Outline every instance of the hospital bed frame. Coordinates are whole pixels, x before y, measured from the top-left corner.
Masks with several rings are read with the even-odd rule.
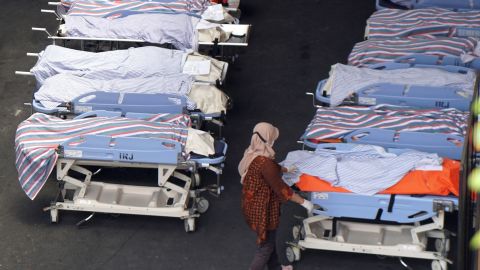
[[[478,9],[480,9],[480,1],[465,0],[461,1],[464,3],[459,3],[459,0],[419,0],[412,0],[410,9],[427,8],[436,7],[455,10],[456,11]],[[376,0],[376,9],[379,10],[388,8],[403,9],[408,9],[410,8],[400,5],[394,3],[389,0]]]
[[[373,254],[385,256],[417,258],[432,260],[432,270],[447,270],[447,263],[451,263],[447,257],[450,246],[450,232],[444,228],[444,220],[445,212],[458,211],[458,198],[450,196],[376,195],[370,196],[351,193],[323,192],[310,192],[310,199],[315,206],[313,213],[315,216],[304,219],[302,225],[293,226],[293,242],[289,242],[286,251],[287,258],[291,262],[299,260],[301,250],[311,249]],[[317,147],[328,149],[351,150],[352,144],[322,144]],[[427,249],[428,239],[435,239],[435,251]],[[342,220],[342,218],[367,220],[367,222],[351,221]],[[406,149],[388,149],[389,152],[400,153]],[[376,221],[374,224],[368,221]]]
[[[226,154],[227,145],[223,143],[222,155],[218,157],[193,157],[186,160],[181,153],[181,146],[177,143],[160,139],[136,138],[113,138],[105,136],[88,135],[80,138],[75,138],[62,144],[57,150],[60,157],[57,162],[57,178],[60,188],[56,200],[44,211],[50,211],[51,222],[58,222],[59,211],[81,211],[105,213],[176,217],[184,220],[185,230],[189,232],[195,230],[195,219],[208,210],[208,201],[198,195],[203,191],[209,190],[219,195],[221,190],[219,180]],[[158,173],[158,187],[150,187],[107,183],[92,181],[93,172],[89,170],[84,166],[139,168],[156,169]],[[201,168],[211,170],[217,174],[217,185],[203,189],[195,189],[199,184],[200,179],[197,171]],[[84,176],[79,179],[68,173],[73,172]],[[172,182],[171,178],[179,179],[181,183]]]
[[[217,40],[211,41],[199,41],[198,43],[200,51],[204,47],[211,47],[210,53],[212,57],[225,58],[230,58],[233,63],[238,57],[238,52],[229,57],[225,55],[226,48],[235,48],[239,49],[243,47],[247,47],[249,41],[251,28],[251,24],[221,24],[221,26],[225,31],[235,33],[237,38],[241,38],[241,41],[231,42],[227,41],[223,42],[218,42]],[[78,37],[62,36],[63,15],[57,13],[57,11],[48,9],[41,9],[42,13],[54,14],[59,22],[59,26],[52,35],[46,28],[36,27],[32,27],[32,31],[39,31],[47,34],[48,39],[51,39],[54,45],[60,45],[56,43],[61,41],[63,46],[66,46],[66,41],[74,40],[80,42],[80,46],[83,51],[85,48],[85,41],[93,41],[98,42],[102,41],[111,42],[112,49],[114,43],[125,43],[152,44],[142,40],[132,39],[113,38],[91,37]]]
[[[466,112],[470,107],[471,99],[460,94],[458,88],[446,87],[420,86],[416,85],[383,83],[379,83],[364,87],[354,94],[350,100],[345,100],[343,104],[356,105],[371,106],[379,104],[388,104],[402,106],[409,106],[423,108],[455,108]],[[423,64],[407,61],[408,58],[403,58],[396,62],[388,62],[370,66],[369,68],[381,70],[389,70],[409,68],[413,67],[420,68],[436,68],[459,74],[466,74],[470,69],[466,67],[447,65],[440,65],[439,63],[429,64]],[[315,93],[309,92],[305,93],[312,97],[314,107],[320,107],[316,103],[317,100],[323,105],[330,105],[330,99],[323,91],[324,86],[328,80],[326,79],[319,81]]]

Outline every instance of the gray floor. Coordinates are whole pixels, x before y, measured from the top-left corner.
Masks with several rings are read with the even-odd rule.
[[[13,144],[16,125],[30,114],[30,108],[21,105],[31,99],[34,81],[25,77],[14,77],[13,70],[26,70],[34,63],[34,59],[26,58],[25,52],[38,52],[48,44],[44,35],[30,32],[30,26],[54,26],[54,16],[40,14],[40,8],[47,8],[47,0],[3,0],[1,21],[0,100],[1,155],[0,170],[0,269],[247,269],[255,246],[255,236],[244,223],[239,207],[240,186],[236,166],[248,142],[253,125],[260,121],[270,121],[280,128],[280,138],[276,145],[279,160],[289,151],[299,147],[295,142],[315,112],[304,92],[314,88],[318,80],[327,76],[331,64],[346,61],[347,56],[355,42],[362,40],[365,21],[373,11],[374,0],[296,0],[264,1],[242,0],[243,22],[253,24],[253,34],[247,51],[230,70],[226,90],[235,102],[233,111],[228,116],[229,123],[224,134],[229,144],[228,162],[223,177],[225,191],[219,199],[210,197],[211,209],[200,218],[198,231],[187,235],[180,220],[147,217],[99,215],[83,229],[76,229],[75,223],[87,215],[83,213],[62,213],[60,224],[51,225],[47,214],[42,212],[42,208],[48,205],[55,192],[54,181],[50,181],[35,201],[30,201],[20,189],[14,164]],[[295,269],[403,269],[396,259],[381,260],[374,256],[329,252],[306,251]],[[283,240],[288,238],[291,223],[295,222],[293,216],[303,214],[300,207],[291,204],[285,206],[281,229]],[[414,269],[429,269],[429,263],[408,259]],[[134,179],[137,174],[126,174]],[[119,176],[107,171],[108,175]]]

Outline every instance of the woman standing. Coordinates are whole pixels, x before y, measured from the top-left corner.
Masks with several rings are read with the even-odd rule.
[[[289,171],[275,162],[275,152],[272,147],[279,134],[278,129],[269,123],[258,123],[254,128],[250,146],[246,150],[238,168],[243,186],[242,193],[242,210],[248,225],[257,235],[257,248],[252,262],[250,266],[250,270],[263,270],[266,265],[270,269],[280,269],[275,247],[276,231],[278,227],[280,218],[280,207],[282,203],[290,200],[299,204],[306,208],[310,214],[313,209],[312,203],[304,199],[297,194],[287,185],[282,181],[281,174]],[[281,269],[293,269],[291,265],[281,265]]]

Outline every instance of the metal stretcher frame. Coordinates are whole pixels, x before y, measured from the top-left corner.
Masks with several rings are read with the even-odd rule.
[[[313,212],[316,216],[305,219],[302,224],[293,228],[294,241],[289,243],[286,251],[288,260],[292,262],[299,260],[301,250],[308,249],[328,250],[383,255],[388,256],[417,258],[432,260],[432,269],[447,270],[450,234],[444,227],[444,213],[458,210],[458,198],[453,196],[433,196],[383,195],[379,194],[371,196],[349,193],[325,192],[309,192],[311,202],[316,206]],[[317,147],[329,149],[348,150],[353,146],[349,144],[322,144]],[[427,238],[435,239],[435,251],[427,250]],[[337,220],[340,218],[357,219],[375,221],[376,224],[365,222]],[[405,149],[387,149],[391,152],[401,153]],[[380,222],[393,222],[401,225],[385,225]]]
[[[355,93],[352,99],[344,102],[346,104],[352,104],[370,106],[380,104],[386,104],[424,108],[455,108],[464,111],[468,110],[471,102],[471,98],[463,96],[458,89],[450,87],[417,86],[405,84],[405,85],[386,83],[378,83],[364,87]],[[370,66],[369,68],[381,70],[389,70],[409,68],[413,67],[422,68],[436,68],[448,71],[454,73],[466,74],[470,69],[462,66],[442,65],[435,63],[433,65],[425,64],[419,64],[412,62],[405,62],[388,62]],[[316,88],[315,93],[307,92],[306,94],[312,96],[314,106],[317,107],[316,100],[324,104],[330,104],[330,98],[323,93],[323,89],[328,79],[324,79],[318,83]]]
[[[226,153],[227,145],[223,143],[222,155],[214,158],[200,157],[186,159],[181,155],[181,144],[159,139],[137,138],[126,137],[122,138],[113,138],[106,136],[89,135],[79,138],[75,138],[62,144],[57,150],[59,157],[57,161],[57,179],[60,183],[60,190],[56,200],[44,210],[50,211],[51,222],[58,222],[58,214],[59,210],[141,215],[173,217],[185,220],[185,230],[189,232],[195,230],[195,219],[208,209],[208,201],[198,195],[204,190],[195,188],[199,183],[198,169],[203,168],[216,172],[218,183]],[[84,166],[139,168],[157,169],[158,173],[158,187],[151,187],[116,184],[92,181],[93,173]],[[81,180],[71,176],[68,172],[75,172],[83,176]],[[218,184],[212,188],[219,194],[221,189]],[[180,180],[181,184],[169,181],[172,177]],[[191,172],[189,176],[183,172]]]
[[[425,8],[436,7],[449,9],[456,10],[463,10],[480,9],[480,1],[476,0],[411,0],[408,7],[394,3],[389,0],[376,0],[376,9],[379,10],[389,8],[406,9],[410,8],[412,9]]]

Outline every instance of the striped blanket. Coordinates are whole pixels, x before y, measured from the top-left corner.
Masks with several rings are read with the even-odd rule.
[[[24,121],[18,126],[15,138],[16,166],[19,176],[19,180],[22,188],[29,198],[33,200],[37,195],[47,180],[50,174],[55,167],[58,156],[56,149],[60,144],[73,138],[88,135],[101,135],[115,137],[137,137],[160,138],[178,142],[185,146],[187,140],[189,120],[188,116],[182,115],[171,115],[165,114],[153,116],[152,118],[144,120],[136,120],[119,117],[110,118],[104,117],[99,117],[76,120],[65,120],[40,113],[36,113]]]
[[[453,109],[417,109],[406,107],[401,107],[386,105],[379,105],[372,107],[348,106],[344,106],[333,108],[319,108],[301,138],[305,140],[316,141],[343,137],[355,130],[366,128],[379,128],[400,131],[413,131],[433,133],[441,133],[462,136],[466,135],[468,113]]]
[[[433,39],[413,38],[407,38],[383,40],[373,39],[357,43],[350,54],[348,60],[350,65],[359,66],[363,67],[368,65],[391,61],[399,57],[418,53],[439,56],[454,56],[458,57],[467,55],[476,56],[477,39],[471,38],[461,38],[453,37],[449,38],[443,37],[438,37]]]
[[[106,0],[62,0],[62,7],[68,10],[67,15],[74,16],[93,16],[107,18],[117,18],[135,14],[155,13],[170,14],[186,14],[199,16],[196,14],[204,11],[210,3],[208,0],[158,0],[151,1],[141,0],[124,0],[120,1]]]
[[[480,11],[468,11],[456,12],[445,9],[437,8],[430,8],[428,9],[402,10],[396,9],[385,9],[377,11],[368,19],[367,24],[366,35],[368,39],[388,39],[415,36],[428,38],[439,37],[468,36],[478,36],[478,31],[467,31],[466,28],[472,30],[480,28]]]

